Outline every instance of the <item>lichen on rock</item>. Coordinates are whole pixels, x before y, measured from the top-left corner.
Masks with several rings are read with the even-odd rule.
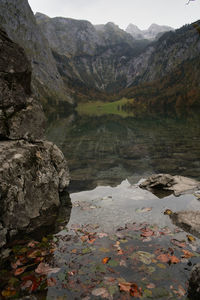
[[[40,226],[44,226],[47,221],[44,216],[57,209],[60,205],[60,193],[64,192],[69,184],[69,173],[67,163],[62,153],[57,146],[48,141],[42,140],[44,133],[45,118],[41,106],[34,98],[31,92],[31,66],[25,55],[24,50],[10,40],[4,31],[0,29],[0,137],[0,248],[5,245],[9,238],[21,231],[31,232]]]

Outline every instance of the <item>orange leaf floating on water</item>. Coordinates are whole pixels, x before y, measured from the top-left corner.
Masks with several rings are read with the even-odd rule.
[[[174,255],[170,257],[170,261],[172,264],[176,264],[180,262],[180,259],[179,259],[175,256]]]
[[[102,259],[102,263],[105,264],[107,264],[111,258],[110,257],[106,257]]]
[[[93,244],[94,243],[96,239],[95,238],[93,239],[88,240],[88,242],[89,244]]]
[[[76,254],[77,253],[77,249],[73,249],[72,251],[71,249],[71,253]]]
[[[174,244],[174,245],[179,247],[180,248],[185,248],[186,246],[186,245],[185,241],[179,241],[175,239],[171,239],[171,243]]]
[[[190,258],[194,256],[196,256],[191,252],[187,250],[183,249],[182,248],[182,252],[185,254],[181,256],[184,258]]]
[[[154,235],[154,231],[152,231],[152,230],[148,228],[144,228],[140,231],[142,231],[141,236],[144,237],[149,237]]]
[[[156,258],[162,262],[168,263],[170,260],[169,254],[161,254]]]
[[[126,282],[120,282],[118,285],[120,289],[120,292],[124,291],[122,292],[128,292],[129,294],[131,287],[132,283]]]
[[[19,268],[15,270],[14,275],[17,276],[21,274],[25,271],[26,267],[21,267],[23,268]]]

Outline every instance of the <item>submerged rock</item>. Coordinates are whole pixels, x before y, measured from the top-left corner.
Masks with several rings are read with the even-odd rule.
[[[63,200],[66,189],[69,184],[69,173],[66,161],[61,151],[53,144],[47,141],[43,141],[45,117],[40,105],[34,98],[31,93],[31,66],[25,55],[23,49],[9,39],[4,31],[0,29],[0,126],[0,248],[6,244],[8,240],[21,231],[31,232],[39,228],[54,221],[56,215],[56,211]]]
[[[179,175],[174,176],[167,174],[154,174],[148,178],[143,182],[140,185],[140,187],[152,191],[155,189],[165,190],[169,190],[173,192],[175,196],[178,196],[185,193],[193,191],[199,188],[200,186],[200,182],[196,181],[196,180],[181,176],[177,176]]]
[[[189,298],[190,299],[195,300],[199,300],[200,298],[200,264],[198,264],[193,268],[189,282],[188,294]]]
[[[186,231],[191,233],[191,234],[195,235],[200,238],[200,211],[179,211],[181,212],[174,213],[171,215],[170,216],[174,224],[182,228]]]

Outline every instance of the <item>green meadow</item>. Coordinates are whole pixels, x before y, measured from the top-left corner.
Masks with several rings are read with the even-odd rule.
[[[101,116],[106,114],[119,115],[123,117],[133,116],[135,114],[131,111],[128,111],[123,109],[123,106],[127,104],[133,103],[134,100],[132,99],[122,98],[122,99],[112,102],[106,102],[98,101],[82,103],[79,103],[76,109],[79,115],[88,115],[93,116],[91,115]]]

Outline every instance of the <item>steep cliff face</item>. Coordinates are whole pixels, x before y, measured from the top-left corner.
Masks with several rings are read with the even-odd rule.
[[[26,54],[32,63],[33,75],[33,86],[39,97],[45,102],[49,98],[55,97],[57,100],[62,100],[71,101],[69,94],[65,88],[61,77],[57,69],[57,67],[47,40],[45,38],[36,22],[35,18],[27,0],[0,0],[0,24],[6,31],[9,37],[25,49]]]
[[[200,45],[199,34],[194,25],[189,25],[175,31],[171,31],[164,34],[156,41],[150,43],[146,40],[137,41],[128,34],[113,23],[109,23],[105,25],[98,25],[94,26],[88,22],[61,18],[50,18],[44,15],[37,13],[36,18],[41,29],[48,40],[50,45],[53,49],[54,56],[57,62],[58,69],[66,84],[72,86],[75,90],[81,86],[111,93],[119,92],[125,88],[147,82],[150,82],[162,78],[174,70],[187,60],[193,59],[199,55]],[[159,31],[169,30],[170,28],[159,26],[152,24],[148,31],[148,35],[155,35]]]
[[[13,236],[22,230],[30,232],[34,230],[39,226],[45,225],[46,220],[45,216],[60,206],[60,193],[66,190],[69,183],[69,174],[67,164],[62,153],[56,146],[49,142],[41,140],[43,138],[45,117],[40,104],[32,97],[31,90],[31,66],[25,55],[24,50],[10,40],[4,31],[0,29],[0,132],[0,248],[5,245],[9,238]]]
[[[183,27],[179,29],[174,32],[170,32],[166,33],[157,41],[148,46],[146,50],[140,55],[130,61],[128,73],[127,75],[129,79],[129,86],[160,79],[180,66],[184,61],[193,59],[199,55],[200,49],[200,44],[199,33],[196,27],[200,26],[200,21],[198,21],[194,24],[188,25]]]
[[[54,52],[54,56],[57,62],[58,69],[65,82],[76,87],[79,86],[84,85],[88,87],[110,92],[114,92],[126,86],[127,82],[127,77],[126,75],[130,59],[140,54],[144,49],[148,42],[142,41],[136,41],[127,33],[111,22],[105,25],[93,26],[90,22],[63,18],[50,18],[37,12],[36,19],[41,29],[48,41]]]

